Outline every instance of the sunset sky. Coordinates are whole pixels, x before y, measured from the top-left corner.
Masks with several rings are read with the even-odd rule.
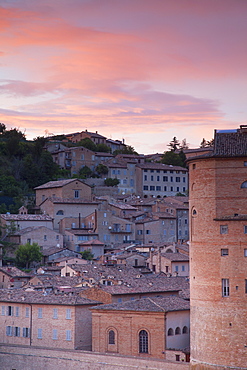
[[[247,123],[247,0],[0,0],[0,119],[9,129],[16,127],[25,132],[28,139],[46,135],[76,132],[84,130],[96,131],[109,138],[123,140],[141,153],[164,152],[168,143],[175,135],[180,141],[185,138],[191,147],[198,147],[203,137],[209,141],[213,136],[214,129],[231,129]]]

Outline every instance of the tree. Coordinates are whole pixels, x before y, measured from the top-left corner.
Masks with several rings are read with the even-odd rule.
[[[27,243],[19,246],[16,252],[16,262],[18,266],[22,267],[29,268],[31,263],[34,262],[40,262],[42,258],[42,253],[40,252],[40,248],[38,244],[37,243],[29,244],[31,243]]]
[[[85,138],[81,140],[77,143],[77,146],[83,146],[83,147],[95,152],[97,151],[97,147],[95,143],[90,139],[89,138]]]
[[[101,143],[102,144],[97,144],[96,149],[97,152],[104,152],[109,153],[111,152],[111,148],[109,147],[105,144]]]
[[[168,143],[168,147],[170,147],[170,150],[175,152],[179,147],[180,144],[176,137],[173,137],[173,138],[169,144]]]
[[[3,134],[5,132],[6,128],[5,124],[4,123],[0,123],[0,133]]]
[[[88,260],[92,260],[94,256],[94,255],[91,251],[87,249],[88,250],[85,250],[82,252],[79,253],[81,254],[83,259]]]
[[[179,150],[184,150],[189,148],[189,145],[187,143],[186,138],[184,138],[181,143],[179,147],[181,149]]]
[[[79,178],[84,179],[89,178],[92,174],[93,173],[91,169],[87,166],[82,167],[79,171]]]
[[[100,164],[95,168],[97,169],[95,169],[98,174],[101,175],[106,175],[108,172],[108,167],[102,164]]]
[[[124,154],[139,155],[135,150],[134,147],[130,146],[131,145],[127,145],[123,148],[125,149],[117,150],[116,149],[113,153],[114,157],[115,156],[118,154]]]
[[[108,178],[104,180],[105,185],[108,186],[116,186],[118,185],[120,181],[116,178],[112,179],[114,178]]]
[[[181,158],[180,153],[178,154],[171,150],[171,151],[166,151],[162,157],[161,162],[168,165],[179,166],[184,166],[184,163],[182,159]]]
[[[214,145],[214,139],[209,140],[211,141],[206,141],[205,138],[203,138],[200,144],[200,148],[204,148],[213,147]]]

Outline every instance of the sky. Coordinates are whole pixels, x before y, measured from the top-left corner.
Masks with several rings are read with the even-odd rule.
[[[41,0],[0,0],[0,121],[9,129],[16,127],[26,134],[27,139],[50,135],[64,134],[89,130],[115,140],[125,139],[125,143],[134,147],[137,152],[147,154],[167,151],[167,144],[176,136],[180,142],[185,138],[190,148],[198,147],[203,139],[210,140],[214,137],[214,129],[234,129],[247,122],[247,0]]]

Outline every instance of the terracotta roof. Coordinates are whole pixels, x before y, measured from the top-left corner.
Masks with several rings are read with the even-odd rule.
[[[100,241],[96,239],[94,239],[92,240],[86,241],[78,243],[78,244],[84,246],[82,245],[95,246],[104,246],[105,244]]]
[[[166,170],[178,170],[188,172],[188,170],[186,168],[178,166],[174,166],[160,163],[155,163],[152,162],[148,163],[138,164],[135,166],[144,169],[149,169]]]
[[[47,201],[48,200],[55,204],[57,203],[58,204],[98,204],[98,202],[97,201],[93,201],[89,199],[77,198],[70,198],[52,197],[47,197],[43,202],[43,203]]]
[[[171,261],[189,261],[189,256],[184,254],[178,253],[161,253],[161,257],[162,256],[166,258]]]
[[[1,271],[7,275],[13,277],[17,276],[20,277],[31,277],[32,275],[22,271],[16,267],[14,266],[2,266],[1,268],[0,266],[0,271]]]
[[[100,303],[100,302],[85,298],[80,296],[76,294],[68,293],[61,293],[61,292],[57,294],[53,293],[49,293],[45,295],[43,292],[37,291],[26,291],[22,289],[8,290],[10,289],[0,289],[0,302],[8,302],[36,304],[53,305],[95,305]]]
[[[190,306],[189,302],[179,297],[175,296],[169,296],[165,297],[148,297],[125,302],[121,303],[115,303],[111,304],[101,305],[97,307],[93,307],[92,310],[117,311],[132,311],[139,312],[137,311],[156,312],[161,312],[180,311],[189,310]]]
[[[10,221],[51,221],[54,219],[48,215],[42,214],[43,215],[25,214],[1,214],[0,216],[7,221],[9,220]]]
[[[232,130],[215,130],[214,147],[213,156],[220,157],[228,157],[243,156],[247,156],[247,130],[246,126],[240,126],[240,129]]]
[[[81,180],[79,179],[74,178],[76,179],[68,179],[55,181],[51,181],[39,186],[34,188],[34,190],[40,189],[44,189],[53,188],[62,187],[72,182],[73,182],[77,181],[82,183],[87,186],[90,186],[86,184]]]

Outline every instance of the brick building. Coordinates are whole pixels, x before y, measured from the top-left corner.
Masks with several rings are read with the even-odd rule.
[[[214,369],[222,368],[227,369],[246,369],[247,357],[247,217],[247,126],[240,126],[240,129],[227,131],[215,130],[214,150],[208,155],[189,158],[190,182],[190,257],[191,269],[190,273],[191,285],[191,369],[209,368]]]
[[[166,350],[171,349],[181,351],[189,347],[189,302],[174,296],[169,296],[165,297],[149,297],[121,303],[116,303],[105,305],[101,305],[92,309],[92,350],[98,352],[104,352],[117,353],[122,355],[164,359],[166,358]]]

